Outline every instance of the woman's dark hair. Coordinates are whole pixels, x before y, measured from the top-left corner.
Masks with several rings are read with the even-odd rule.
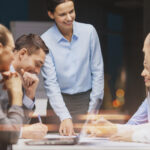
[[[10,31],[4,26],[5,25],[0,24],[0,43],[5,47],[9,42],[9,35],[11,35]]]
[[[35,34],[29,34],[27,35],[23,35],[17,39],[15,43],[15,47],[14,51],[18,51],[22,49],[22,48],[26,48],[28,52],[29,55],[33,55],[31,54],[35,53],[40,49],[42,49],[46,55],[49,51],[48,47],[46,46],[44,42],[39,35]]]
[[[67,1],[71,1],[74,2],[74,0],[47,0],[47,10],[51,12],[52,13],[54,13],[55,9],[58,5]]]

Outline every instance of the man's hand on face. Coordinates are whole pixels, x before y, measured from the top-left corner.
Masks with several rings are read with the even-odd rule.
[[[22,68],[21,70],[21,75],[23,83],[23,86],[25,90],[26,96],[27,96],[31,99],[33,100],[35,96],[36,91],[39,81],[39,79],[36,74],[31,73],[29,72],[25,72]]]
[[[47,126],[41,123],[35,123],[35,124],[23,126],[22,129],[22,138],[29,139],[40,139],[44,138],[44,137],[47,133],[48,129]]]
[[[2,73],[3,79],[1,82],[3,83],[3,89],[7,90],[11,106],[12,105],[16,105],[21,106],[22,104],[22,95],[23,97],[22,88],[22,84],[19,74],[15,72],[15,73],[10,72],[8,71],[9,72],[4,72]]]
[[[72,121],[71,119],[66,119],[62,121],[60,125],[59,131],[60,135],[66,136],[70,136],[75,135],[75,134]]]

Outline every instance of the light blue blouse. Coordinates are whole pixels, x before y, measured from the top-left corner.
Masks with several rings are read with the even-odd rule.
[[[60,118],[60,120],[65,120],[63,119],[71,118],[70,114],[64,103],[61,93],[73,94],[87,91],[90,89],[92,89],[90,96],[89,112],[93,110],[98,99],[102,100],[104,93],[104,79],[103,62],[100,45],[99,40],[97,33],[95,29],[92,25],[80,23],[74,21],[73,26],[73,33],[72,38],[70,42],[63,36],[59,30],[56,25],[55,25],[49,29],[41,36],[48,48],[49,48],[50,52],[46,57],[45,63],[42,68],[42,74],[44,78],[44,82],[45,88],[51,104],[53,108],[56,113]]]
[[[150,106],[149,101],[150,99],[148,98],[147,97],[141,105],[136,112],[127,123],[127,124],[136,125],[150,122]]]

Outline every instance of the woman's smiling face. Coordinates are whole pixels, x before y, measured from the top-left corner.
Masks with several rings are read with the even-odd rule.
[[[74,21],[76,16],[75,14],[75,10],[73,1],[66,1],[66,2],[59,4],[55,9],[54,13],[48,12],[49,17],[52,19],[54,19],[57,25],[60,30],[72,30],[73,26],[73,21]]]

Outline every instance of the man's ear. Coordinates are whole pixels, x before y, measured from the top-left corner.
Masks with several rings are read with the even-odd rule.
[[[54,16],[52,12],[50,11],[48,11],[48,16],[52,19],[54,19]]]
[[[0,53],[1,53],[3,48],[3,44],[1,42],[0,44]]]
[[[23,57],[28,54],[28,52],[26,48],[21,48],[23,49],[19,50],[18,54],[19,52],[19,60],[22,60]]]

